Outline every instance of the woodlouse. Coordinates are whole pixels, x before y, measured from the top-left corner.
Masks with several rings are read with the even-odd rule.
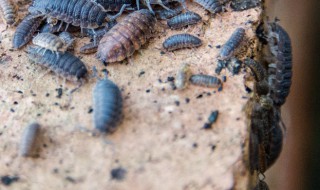
[[[122,118],[122,99],[121,92],[117,85],[109,79],[105,78],[98,81],[93,90],[93,99],[94,107],[93,105],[94,112],[93,116],[95,128],[104,133],[111,133],[115,131]]]
[[[124,20],[115,25],[101,40],[98,48],[97,57],[100,60],[104,62],[114,62],[121,61],[129,57],[144,44],[146,43],[148,38],[150,38],[156,22],[156,19],[149,10],[141,9],[130,14],[125,17]]]
[[[69,32],[77,32],[79,31],[79,27],[73,26],[71,25],[70,27],[68,24],[61,21],[58,21],[57,24],[53,25],[48,23],[44,24],[40,29],[40,33],[55,33],[65,31],[67,30]]]
[[[43,18],[39,17],[36,18],[31,15],[27,15],[17,27],[13,37],[13,48],[18,49],[22,47],[26,44],[32,39],[33,35],[42,22]]]
[[[74,37],[68,32],[61,32],[59,35],[59,37],[62,41],[64,45],[64,48],[67,50],[73,50],[74,48]]]
[[[121,9],[123,5],[129,5],[133,8],[134,6],[133,5],[135,4],[135,0],[95,0],[96,2],[104,7],[105,11],[116,12],[120,11],[120,9]]]
[[[214,14],[221,12],[223,9],[223,5],[230,1],[231,0],[195,0],[196,4],[197,3],[210,12]]]
[[[189,11],[184,13],[183,13],[174,17],[167,21],[167,25],[172,29],[177,29],[190,25],[195,24],[201,21],[201,16],[198,14],[194,12]]]
[[[32,42],[36,45],[52,51],[61,51],[64,45],[64,42],[57,36],[53,34],[49,33],[41,33],[39,34],[33,38]]]
[[[266,79],[267,74],[265,68],[264,69],[263,65],[256,61],[252,59],[248,58],[246,58],[244,62],[245,65],[251,69],[249,70],[251,70],[254,77],[257,82],[259,82],[265,79]]]
[[[7,25],[13,25],[16,21],[16,9],[12,1],[13,0],[0,0],[0,13]]]
[[[166,39],[163,43],[163,48],[167,50],[168,51],[172,51],[184,48],[187,48],[198,47],[202,45],[202,40],[197,37],[190,34],[179,34],[171,36],[170,37]]]
[[[37,123],[33,123],[29,125],[24,129],[24,131],[21,140],[20,144],[20,148],[19,152],[20,156],[24,156],[24,157],[28,156],[32,156],[31,154],[34,147],[35,142],[38,134],[40,130],[40,125]]]
[[[177,89],[181,90],[187,87],[187,85],[188,85],[191,74],[191,72],[189,64],[182,64],[182,65],[177,74],[176,78],[174,82],[175,82],[175,87],[176,85]]]
[[[182,6],[178,6],[174,8],[171,8],[171,10],[161,9],[162,10],[157,10],[156,9],[155,14],[158,19],[164,20],[169,19],[181,13],[183,9],[183,7]]]
[[[241,11],[256,7],[261,5],[261,1],[263,0],[232,0],[231,5],[232,10],[237,11]]]
[[[34,0],[32,4],[29,8],[29,12],[35,16],[45,16],[55,18],[62,21],[75,26],[79,26],[82,28],[96,28],[100,26],[107,20],[113,20],[122,14],[127,5],[123,5],[119,13],[113,16],[109,15],[104,9],[101,5],[93,1],[83,0],[73,1],[75,0],[57,0],[53,1],[49,0]]]
[[[139,6],[140,8],[139,2],[141,1],[143,5],[147,6],[149,10],[152,14],[155,14],[151,6],[152,4],[156,4],[159,5],[165,9],[169,11],[171,10],[166,4],[170,3],[171,2],[178,2],[182,5],[184,9],[188,9],[186,8],[186,4],[185,0],[168,0],[164,2],[163,0],[136,0],[138,9],[140,9]]]
[[[279,157],[282,150],[283,140],[283,133],[281,128],[279,125],[280,120],[275,119],[272,127],[271,128],[269,145],[269,149],[267,152],[266,167],[269,168],[274,164]]]
[[[54,53],[43,48],[35,46],[29,46],[28,49],[28,54],[29,58],[38,64],[48,68],[57,74],[69,80],[77,81],[81,82],[87,73],[87,70],[83,62],[78,58],[68,52],[63,53],[59,52]]]
[[[237,28],[233,33],[226,43],[223,45],[220,51],[220,59],[227,59],[231,57],[236,49],[237,49],[243,40],[245,36],[245,29],[243,28]]]
[[[208,87],[215,88],[220,88],[222,84],[220,79],[216,77],[208,75],[198,74],[196,75],[192,75],[190,78],[190,82],[195,85]]]
[[[242,63],[242,61],[236,58],[232,58],[229,60],[230,59],[226,60],[218,60],[218,62],[217,66],[215,70],[216,73],[219,74],[221,73],[222,69],[227,68],[229,71],[230,72],[234,75],[238,74],[240,71]]]
[[[288,34],[281,26],[276,23],[271,23],[267,26],[269,26],[269,45],[271,53],[273,57],[273,63],[269,65],[268,73],[269,75],[269,83],[271,88],[270,91],[270,96],[273,100],[276,106],[280,106],[284,104],[288,95],[289,95],[291,85],[292,75],[292,51],[291,42],[290,38]]]

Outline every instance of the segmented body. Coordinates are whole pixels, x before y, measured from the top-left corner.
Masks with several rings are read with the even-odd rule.
[[[102,6],[93,1],[87,0],[54,0],[56,1],[48,0],[34,0],[32,4],[29,8],[29,12],[35,15],[40,15],[52,17],[65,22],[71,24],[75,26],[79,26],[82,28],[96,28],[102,25],[107,17],[109,15],[104,11]]]
[[[167,21],[167,25],[171,28],[173,29],[177,29],[190,25],[195,24],[201,21],[201,16],[198,14],[197,13],[188,11],[188,12],[183,13],[174,17],[171,19]]]
[[[35,46],[29,46],[28,50],[28,54],[29,58],[38,64],[48,68],[57,74],[69,80],[78,81],[84,78],[87,73],[87,70],[83,62],[78,58],[71,54],[67,52],[63,53],[59,52],[55,52],[47,51],[43,48]]]
[[[188,85],[191,74],[191,72],[189,64],[182,64],[182,65],[177,74],[175,81],[175,85],[177,88],[177,89],[181,90],[187,87],[187,85]]]
[[[61,32],[59,35],[59,37],[62,41],[64,45],[64,48],[67,50],[73,50],[74,48],[74,37],[68,32]]]
[[[79,27],[73,26],[68,24],[61,21],[59,21],[54,25],[47,23],[43,25],[40,29],[40,33],[55,33],[65,31],[67,30],[69,32],[77,32],[81,29]]]
[[[214,88],[220,88],[222,84],[221,85],[221,80],[218,78],[213,76],[207,75],[197,74],[199,75],[192,75],[190,79],[191,84],[198,85],[198,86],[202,86]]]
[[[21,140],[20,144],[20,148],[19,152],[20,156],[32,156],[31,153],[34,147],[35,141],[40,129],[40,125],[37,123],[33,123],[29,125],[24,129],[24,131]]]
[[[227,3],[228,2],[230,2],[230,0],[195,0],[196,4],[197,3],[210,12],[214,14],[221,12],[223,9],[223,5]]]
[[[102,132],[107,133],[111,133],[115,131],[122,117],[122,99],[121,92],[117,85],[108,79],[99,80],[93,90],[93,101],[94,105],[93,106],[94,112],[93,116],[95,128]]]
[[[168,51],[172,51],[184,48],[188,48],[197,47],[202,45],[202,41],[198,37],[188,34],[179,34],[171,36],[170,37],[166,39],[163,43],[163,48],[167,50]]]
[[[164,20],[169,19],[175,16],[176,16],[182,12],[183,8],[182,6],[178,6],[174,8],[172,8],[170,7],[171,10],[161,9],[162,10],[157,10],[156,9],[155,14],[158,20],[159,19]]]
[[[1,15],[6,23],[6,24],[11,25],[13,25],[16,21],[17,14],[16,11],[14,4],[13,4],[12,0],[0,0],[0,11]]]
[[[261,63],[255,61],[255,60],[248,58],[246,58],[244,62],[245,65],[251,69],[252,73],[253,74],[256,81],[259,82],[265,79],[266,79],[267,74],[265,69],[262,64],[259,64]]]
[[[243,40],[245,36],[245,29],[243,28],[237,28],[233,33],[226,43],[223,45],[220,51],[220,59],[227,59],[231,57],[235,51],[239,46]]]
[[[274,63],[269,64],[268,75],[269,73],[269,83],[271,88],[270,92],[270,96],[273,100],[276,106],[280,106],[284,104],[288,95],[289,95],[291,85],[292,75],[292,51],[291,42],[290,38],[288,34],[281,26],[276,23],[269,23],[269,45],[272,55],[274,59]]]
[[[262,0],[232,0],[231,5],[232,10],[237,11],[241,11],[256,7],[261,5]]]
[[[282,150],[283,138],[283,133],[281,128],[279,125],[280,120],[279,119],[275,119],[273,124],[271,128],[270,134],[269,149],[267,152],[266,164],[266,168],[270,168],[276,161],[279,157]]]
[[[155,25],[156,20],[150,11],[145,9],[141,9],[130,14],[125,17],[123,21],[120,22],[109,31],[101,40],[98,48],[97,57],[100,60],[104,62],[114,62],[121,61],[130,56],[144,44],[146,43],[148,38],[150,38]]]
[[[52,51],[58,51],[62,50],[63,46],[64,46],[64,42],[57,36],[53,34],[49,33],[41,33],[39,34],[33,38],[32,42],[36,45]]]
[[[130,5],[133,8],[135,5],[135,0],[96,0],[96,2],[100,4],[104,7],[105,11],[116,12],[120,11],[121,7],[126,4],[126,5]]]
[[[38,17],[36,18],[30,15],[27,15],[17,27],[13,37],[13,48],[18,49],[22,47],[29,42],[32,38],[36,30],[37,30],[41,23],[43,19],[42,17]]]

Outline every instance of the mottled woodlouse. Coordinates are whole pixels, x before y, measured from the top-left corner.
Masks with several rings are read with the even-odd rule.
[[[187,87],[187,85],[188,85],[191,74],[190,65],[185,63],[181,65],[181,67],[178,72],[175,80],[175,85],[177,88],[177,89],[181,90]]]
[[[57,74],[69,80],[74,81],[82,81],[87,73],[87,70],[83,62],[78,58],[68,52],[63,53],[59,52],[55,52],[47,51],[46,49],[36,46],[29,46],[28,49],[28,55],[31,60],[38,64],[48,68]]]
[[[93,106],[94,112],[93,116],[95,128],[101,132],[106,133],[111,133],[115,131],[123,116],[122,111],[122,100],[121,91],[115,83],[108,79],[104,78],[99,80],[95,86],[93,90],[93,101],[94,105]]]
[[[0,15],[6,23],[8,25],[13,25],[16,21],[16,19],[17,15],[15,6],[12,0],[0,0]]]
[[[68,32],[62,32],[59,34],[59,38],[63,41],[64,46],[66,50],[73,50],[74,48],[74,41],[75,43],[73,35]]]
[[[150,11],[145,9],[141,9],[130,14],[125,17],[124,20],[115,25],[101,40],[98,48],[97,57],[100,60],[107,63],[121,61],[129,57],[144,44],[148,41],[146,40],[151,37],[151,33],[153,32],[156,21],[156,19]]]
[[[42,17],[38,17],[36,18],[31,15],[27,15],[17,27],[13,37],[13,48],[18,49],[22,47],[26,44],[32,39],[33,35],[37,29],[40,25],[43,19]]]
[[[184,13],[183,13],[174,17],[167,21],[167,25],[172,29],[177,29],[182,28],[186,26],[195,24],[201,21],[201,16],[198,14],[194,12],[189,11]]]
[[[171,36],[170,37],[166,39],[163,43],[163,48],[167,50],[168,51],[172,51],[184,48],[187,48],[198,47],[202,45],[202,40],[197,37],[190,34],[179,34]]]
[[[243,40],[245,36],[245,29],[243,28],[237,28],[232,34],[230,38],[228,40],[222,47],[220,51],[220,57],[218,58],[225,60],[223,59],[227,59],[231,57],[235,51],[239,46]]]
[[[223,10],[223,6],[228,2],[230,2],[230,0],[195,0],[196,4],[197,3],[210,12],[214,14],[221,12]]]
[[[270,96],[273,100],[276,106],[280,106],[284,104],[288,95],[289,95],[291,85],[292,75],[292,50],[290,37],[288,34],[281,26],[274,22],[268,24],[269,30],[268,38],[270,50],[272,55],[273,61],[269,66],[268,72],[269,76],[269,83],[271,88],[270,91]]]
[[[34,147],[37,136],[39,133],[40,129],[40,125],[37,123],[33,123],[29,125],[24,129],[24,131],[21,140],[20,144],[20,148],[19,152],[20,156],[25,156],[23,157],[32,156],[32,152]]]
[[[55,51],[55,52],[60,51],[62,51],[63,46],[64,48],[64,43],[62,40],[62,39],[55,35],[50,33],[41,33],[39,34],[33,38],[32,42],[36,45],[44,48],[48,50]]]
[[[100,26],[107,20],[113,20],[117,17],[120,16],[126,7],[124,4],[120,11],[120,12],[113,16],[109,15],[104,9],[101,5],[93,1],[83,0],[73,1],[75,0],[57,0],[53,1],[49,0],[34,0],[32,4],[28,10],[34,17],[38,16],[42,16],[51,17],[63,21],[67,23],[75,26],[79,26],[82,28],[96,28]]]
[[[191,84],[201,86],[215,88],[220,88],[222,85],[221,80],[218,78],[213,76],[200,74],[196,74],[198,75],[192,75],[190,78],[190,80]]]

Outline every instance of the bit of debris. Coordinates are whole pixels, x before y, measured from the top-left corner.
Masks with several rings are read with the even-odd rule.
[[[124,179],[127,172],[126,170],[121,167],[116,168],[112,169],[110,173],[111,175],[111,179],[117,180],[120,181]]]

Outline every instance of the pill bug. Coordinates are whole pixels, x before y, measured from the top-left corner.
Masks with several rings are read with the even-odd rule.
[[[268,72],[269,76],[269,83],[271,88],[270,91],[270,96],[273,100],[276,106],[280,106],[284,104],[288,95],[290,91],[292,76],[292,49],[291,42],[290,38],[288,34],[281,26],[274,22],[269,24],[269,35],[268,33],[269,39],[269,45],[271,53],[273,57],[273,63],[269,64]]]
[[[133,8],[135,5],[135,0],[95,0],[96,2],[104,7],[105,11],[116,12],[120,11],[120,9],[121,9],[123,5],[129,5]]]
[[[87,73],[87,70],[83,62],[78,58],[68,52],[63,53],[61,52],[56,52],[46,51],[46,49],[36,46],[29,46],[28,49],[28,55],[30,59],[34,61],[34,62],[47,68],[48,68],[60,76],[72,81],[82,81]]]
[[[168,51],[172,51],[184,48],[187,48],[198,47],[202,45],[202,40],[197,37],[190,34],[179,34],[171,36],[170,37],[166,39],[163,43],[163,48],[167,50]]]
[[[221,12],[223,9],[223,5],[224,5],[231,0],[195,0],[196,4],[197,3],[210,12],[214,14]]]
[[[237,28],[233,33],[226,43],[223,45],[220,51],[220,59],[227,59],[231,57],[235,51],[239,46],[243,40],[245,36],[245,29],[243,28]]]
[[[191,84],[195,85],[208,87],[215,88],[220,88],[222,84],[220,79],[216,77],[208,75],[198,74],[196,75],[192,75],[190,78],[190,80]]]
[[[55,51],[61,51],[64,45],[64,42],[57,36],[53,34],[49,33],[39,33],[38,35],[33,38],[32,42],[36,45],[44,48],[48,50]]]
[[[26,44],[32,39],[33,35],[40,25],[42,21],[43,18],[41,17],[36,17],[36,18],[31,15],[27,15],[17,27],[13,37],[13,48],[18,49],[22,47]]]
[[[201,21],[201,16],[198,14],[194,12],[189,11],[184,13],[183,13],[174,17],[167,21],[167,25],[172,29],[177,29],[182,28],[186,26],[195,24]]]
[[[20,156],[26,157],[28,156],[32,156],[32,151],[34,147],[37,136],[39,133],[40,129],[40,125],[37,123],[32,123],[25,128],[23,133],[22,136],[20,144],[20,148],[19,152]]]
[[[176,16],[182,12],[183,8],[182,6],[177,6],[173,8],[170,7],[171,10],[161,9],[162,10],[157,10],[156,9],[155,14],[158,20],[159,19],[164,20],[169,19],[175,16]]]
[[[121,61],[129,57],[144,44],[148,41],[146,40],[151,37],[151,33],[153,32],[156,21],[156,19],[149,10],[141,9],[130,14],[125,17],[122,21],[117,24],[107,32],[101,40],[98,47],[97,58],[102,61],[107,63]]]
[[[73,36],[68,32],[61,32],[59,35],[59,37],[62,41],[64,45],[64,49],[68,50],[70,51],[74,49],[74,41],[75,43],[74,39],[75,40]]]
[[[16,22],[17,12],[16,14],[16,9],[12,1],[13,0],[0,0],[0,12],[1,16],[6,23],[6,24],[11,25],[12,25]]]
[[[269,187],[265,181],[261,180],[259,180],[257,185],[252,189],[255,190],[269,190]]]
[[[95,86],[93,90],[93,111],[94,109],[93,116],[94,124],[95,128],[101,132],[106,133],[111,133],[115,131],[122,118],[122,100],[121,91],[115,83],[108,79],[104,78],[99,80]]]
[[[241,11],[253,8],[261,5],[262,0],[232,0],[231,5],[232,10],[237,11]]]
[[[34,0],[28,10],[32,14],[35,16],[43,16],[50,17],[66,22],[67,24],[71,24],[75,26],[79,26],[82,28],[96,28],[100,26],[107,20],[113,20],[122,14],[126,7],[126,5],[123,5],[120,11],[116,15],[112,16],[107,13],[101,5],[93,1],[83,0],[73,1],[75,0],[57,0],[53,1],[49,0]]]
[[[177,89],[181,90],[187,87],[187,85],[188,85],[191,74],[190,65],[185,63],[181,65],[181,67],[178,72],[176,78],[174,82],[175,82],[175,85]]]

